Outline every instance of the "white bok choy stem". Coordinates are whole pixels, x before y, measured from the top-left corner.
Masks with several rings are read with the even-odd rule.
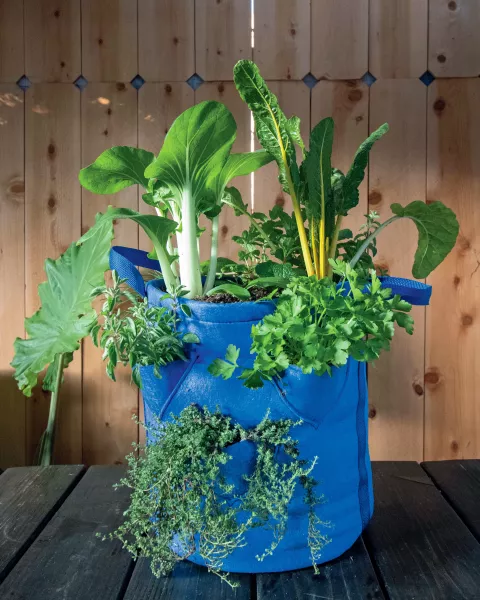
[[[177,231],[177,244],[179,256],[179,268],[181,285],[185,287],[188,292],[185,297],[190,299],[202,295],[202,287],[200,263],[197,241],[197,218],[195,204],[190,187],[186,187],[183,192],[181,199],[180,213],[181,215],[181,231]]]

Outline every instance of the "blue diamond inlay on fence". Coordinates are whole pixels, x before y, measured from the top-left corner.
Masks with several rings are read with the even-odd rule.
[[[31,83],[29,79],[26,75],[21,76],[16,83],[23,91],[26,91],[31,85]]]
[[[81,75],[74,81],[74,85],[81,91],[83,91],[88,84],[88,80]]]
[[[435,80],[435,76],[429,71],[428,70],[419,77],[420,81],[426,85],[427,87]]]
[[[302,81],[303,81],[305,85],[311,89],[318,83],[318,79],[311,73],[309,73],[303,77]]]
[[[361,79],[365,84],[369,87],[373,85],[377,79],[375,76],[368,71],[367,71]]]
[[[197,74],[196,73],[189,77],[186,81],[186,82],[193,90],[197,90],[204,82],[203,78]]]
[[[138,74],[137,74],[130,82],[133,87],[137,90],[138,90],[144,85],[145,81],[143,77]]]

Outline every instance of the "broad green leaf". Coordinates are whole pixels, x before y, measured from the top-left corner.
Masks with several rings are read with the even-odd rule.
[[[48,367],[42,382],[42,388],[44,391],[48,391],[52,392],[56,391],[56,376],[55,361],[48,366]],[[63,354],[63,369],[67,368],[70,363],[72,362],[74,357],[73,352]],[[61,384],[63,383],[64,377],[62,372],[62,377]]]
[[[181,340],[185,343],[192,343],[197,344],[201,343],[199,338],[196,334],[189,332],[190,333],[186,333]]]
[[[247,204],[243,202],[241,195],[238,189],[233,186],[225,188],[222,198],[222,202],[233,208],[236,216],[244,215],[250,210]]]
[[[272,277],[289,280],[293,277],[295,272],[291,264],[287,263],[279,263],[271,261],[267,261],[260,263],[256,266],[255,270],[258,276],[264,278],[270,278]]]
[[[265,165],[273,161],[273,157],[266,150],[259,150],[254,152],[236,153],[230,154],[221,173],[220,178],[224,185],[228,184],[235,177],[248,175]]]
[[[247,287],[249,289],[254,287],[267,288],[283,288],[287,287],[289,281],[287,278],[275,277],[262,277],[255,279],[250,282]]]
[[[333,118],[325,118],[318,123],[310,133],[310,147],[305,160],[305,171],[308,183],[308,196],[304,199],[308,216],[318,222],[323,216],[325,219],[325,229],[327,237],[330,237],[334,227],[335,211],[331,199],[331,179],[332,175],[331,158],[333,144],[334,126]]]
[[[301,122],[300,118],[296,116],[293,116],[287,120],[287,128],[293,141],[301,148],[303,156],[305,156],[306,149],[301,134],[300,128]]]
[[[214,204],[215,200],[213,191],[218,177],[224,167],[236,136],[236,123],[231,113],[223,104],[213,101],[205,101],[183,112],[174,122],[166,135],[164,143],[157,158],[145,169],[145,176],[149,178],[157,178],[162,185],[168,186],[179,207],[182,207],[182,213],[189,209],[198,212],[201,206],[203,210],[208,210],[209,206],[206,199],[210,198],[210,204]]]
[[[210,296],[214,294],[223,293],[229,294],[241,300],[247,300],[251,297],[249,292],[244,288],[236,284],[230,283],[224,283],[215,287],[208,291],[207,296]]]
[[[56,355],[63,353],[71,353],[79,348],[81,339],[89,334],[96,322],[97,316],[92,306],[92,290],[104,284],[104,273],[109,267],[109,255],[113,232],[112,223],[106,222],[99,226],[97,222],[92,235],[81,245],[74,243],[56,260],[46,259],[45,266],[47,281],[39,285],[38,291],[42,307],[32,316],[25,320],[26,340],[17,338],[14,345],[15,353],[12,366],[15,370],[14,376],[24,394],[30,396],[33,388],[36,384],[40,372],[54,361]]]
[[[445,258],[454,247],[459,231],[459,225],[454,212],[439,201],[429,204],[419,201],[415,201],[404,207],[398,204],[391,204],[391,210],[397,216],[413,219],[418,231],[418,245],[415,255],[412,273],[415,278],[422,279],[428,276]]]
[[[148,182],[144,174],[146,168],[154,160],[154,155],[150,152],[141,149],[125,146],[117,146],[105,151],[90,165],[79,172],[79,180],[82,186],[95,194],[113,194],[127,187],[138,184],[147,189]]]
[[[361,144],[356,153],[351,167],[345,177],[344,184],[344,190],[343,212],[340,214],[346,214],[352,208],[358,204],[358,189],[364,178],[370,152],[375,142],[381,138],[390,129],[386,122],[375,131]]]
[[[221,273],[223,269],[228,269],[230,266],[238,264],[236,262],[230,259],[222,257],[217,257],[217,273]],[[208,272],[210,264],[210,260],[206,260],[201,263],[201,269],[202,275],[206,275]]]
[[[234,79],[238,92],[253,113],[257,136],[262,146],[275,160],[279,168],[279,179],[285,192],[292,194],[289,181],[293,182],[294,186],[298,185],[299,180],[294,141],[296,141],[296,123],[288,120],[281,109],[277,99],[274,94],[270,92],[257,67],[251,60],[241,60],[234,66]]]

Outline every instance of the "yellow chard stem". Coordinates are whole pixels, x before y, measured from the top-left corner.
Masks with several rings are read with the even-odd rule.
[[[315,271],[310,252],[308,241],[299,203],[296,194],[289,170],[288,164],[285,157],[286,175],[292,201],[297,227],[298,228],[303,257],[308,276],[314,275]]]
[[[310,230],[311,244],[314,261],[315,269],[315,274],[318,280],[320,276],[320,265],[315,236],[315,232],[316,224],[314,220],[312,219]]]
[[[332,240],[329,251],[329,258],[335,259],[335,257],[338,241],[339,234],[343,216],[344,215],[338,214],[333,235]],[[328,277],[332,278],[333,270],[329,264],[327,273]]]
[[[325,277],[325,262],[326,264],[325,257],[326,253],[325,252],[325,224],[324,215],[322,209],[322,217],[320,221],[319,228],[319,251],[320,273],[320,278]]]

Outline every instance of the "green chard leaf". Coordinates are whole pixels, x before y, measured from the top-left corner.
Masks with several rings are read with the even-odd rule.
[[[275,95],[271,93],[259,72],[258,67],[250,60],[241,60],[234,66],[234,79],[238,92],[253,113],[257,136],[262,146],[275,160],[279,168],[279,179],[285,192],[292,193],[289,183],[290,179],[295,187],[299,182],[298,167],[296,161],[296,153],[294,143],[299,141],[297,136],[298,126],[297,121],[288,120],[281,109]]]
[[[113,233],[112,224],[109,222],[93,228],[95,232],[82,244],[72,243],[66,251],[56,260],[46,259],[45,266],[47,281],[39,285],[38,291],[42,307],[32,316],[24,321],[28,339],[17,338],[14,345],[15,353],[12,366],[15,370],[14,376],[18,383],[20,389],[26,396],[30,396],[38,378],[40,372],[54,361],[56,355],[72,353],[79,348],[81,339],[89,334],[97,319],[96,313],[92,306],[92,291],[104,284],[104,273],[109,267],[109,254]]]
[[[409,218],[414,221],[418,231],[418,245],[415,255],[412,273],[415,278],[422,279],[428,276],[445,258],[454,247],[459,231],[459,225],[454,212],[439,201],[428,204],[421,201],[415,201],[403,207],[399,204],[391,204],[391,211],[399,217]]]
[[[125,146],[117,146],[105,151],[90,165],[79,172],[79,181],[84,188],[96,194],[113,194],[127,187],[138,184],[147,189],[148,182],[144,174],[146,168],[154,159],[153,153],[141,149]]]
[[[389,127],[386,122],[375,131],[361,144],[356,153],[351,167],[345,177],[343,184],[343,204],[341,214],[346,215],[349,210],[358,204],[359,197],[358,193],[358,189],[364,178],[370,152],[375,142],[388,132]]]

